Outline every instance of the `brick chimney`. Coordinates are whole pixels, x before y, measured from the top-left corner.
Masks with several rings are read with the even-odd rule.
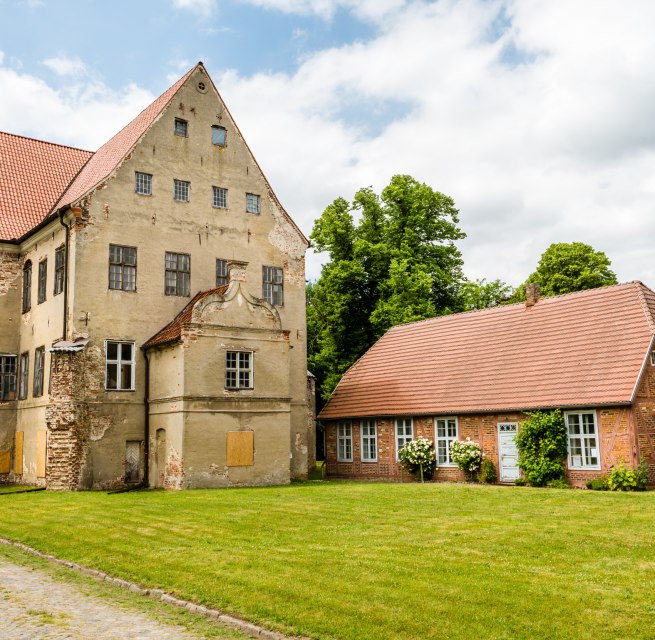
[[[525,305],[527,309],[535,305],[538,301],[540,297],[540,285],[536,283],[528,283],[526,286],[526,296]]]

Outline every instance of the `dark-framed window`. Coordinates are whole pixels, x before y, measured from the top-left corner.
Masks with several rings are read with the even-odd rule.
[[[18,398],[22,400],[26,399],[28,392],[29,370],[29,352],[23,352],[20,357],[19,385],[18,394]]]
[[[32,271],[32,262],[28,260],[24,265],[23,270],[23,278],[22,301],[22,313],[28,312],[31,308],[31,293]]]
[[[174,127],[174,134],[181,137],[188,137],[188,123],[185,119],[175,118]]]
[[[34,376],[33,383],[33,397],[39,397],[43,395],[44,381],[45,347],[41,346],[35,350]]]
[[[283,269],[279,267],[269,266],[263,266],[262,291],[262,298],[273,305],[281,306],[284,304],[283,285]]]
[[[165,295],[186,296],[190,296],[190,255],[170,252],[166,252],[165,257]]]
[[[246,193],[246,212],[256,214],[260,214],[261,206],[260,197],[258,194]]]
[[[222,187],[212,186],[212,206],[219,208],[228,208],[228,190]]]
[[[54,282],[53,295],[57,295],[63,292],[65,275],[65,246],[62,245],[55,250],[55,259]]]
[[[46,298],[47,272],[47,258],[39,262],[38,275],[37,305],[45,302]]]
[[[228,261],[221,259],[216,259],[216,286],[220,286],[229,283],[229,276]]]
[[[225,387],[228,389],[249,389],[253,388],[253,353],[248,351],[226,351]]]
[[[152,195],[152,180],[153,176],[150,174],[139,172],[135,172],[135,193],[143,195]]]
[[[109,244],[109,289],[128,291],[136,291],[137,250],[135,247],[131,247]]]
[[[212,144],[221,147],[226,147],[226,142],[227,132],[225,127],[214,125],[212,128]]]
[[[16,374],[17,356],[12,354],[0,354],[0,401],[10,401],[15,400],[16,394]]]
[[[174,179],[174,200],[184,202],[188,202],[190,199],[190,182]]]
[[[131,391],[135,389],[135,343],[132,341],[120,341],[106,340],[106,373],[105,386],[106,390],[114,390]]]

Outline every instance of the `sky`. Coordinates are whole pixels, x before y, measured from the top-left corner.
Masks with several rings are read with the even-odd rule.
[[[655,37],[655,3],[650,0],[437,0],[57,0],[0,0],[0,130],[91,150],[99,147],[198,61],[202,60],[282,203],[307,236],[324,208],[339,196],[350,199],[361,186],[382,190],[395,174],[408,174],[455,199],[466,240],[459,241],[466,277],[520,284],[534,269],[542,252],[553,242],[585,242],[607,254],[620,281],[639,280],[655,287]],[[324,256],[309,253],[307,267],[308,278],[317,278]]]

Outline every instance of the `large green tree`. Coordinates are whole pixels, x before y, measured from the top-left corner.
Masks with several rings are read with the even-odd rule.
[[[463,282],[462,257],[454,242],[466,236],[458,227],[458,212],[452,199],[409,176],[397,175],[379,195],[369,188],[358,190],[351,203],[340,197],[329,205],[315,223],[311,238],[317,250],[330,254],[318,281],[307,287],[308,343],[309,366],[317,377],[322,398],[327,398],[345,371],[392,325],[462,310],[460,289]]]
[[[551,296],[616,284],[617,280],[616,274],[610,269],[611,262],[604,252],[596,250],[589,245],[581,242],[551,244],[541,257],[536,269],[528,278],[525,284],[516,289],[514,300],[525,300],[525,285],[530,282],[539,284],[542,296]]]

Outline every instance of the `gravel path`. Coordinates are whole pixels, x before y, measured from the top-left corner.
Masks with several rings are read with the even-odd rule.
[[[200,637],[190,633],[182,627],[162,624],[140,613],[110,605],[100,598],[84,594],[74,586],[55,580],[43,571],[15,565],[0,556],[0,637],[4,640],[62,640],[66,639],[119,640],[196,640]]]

